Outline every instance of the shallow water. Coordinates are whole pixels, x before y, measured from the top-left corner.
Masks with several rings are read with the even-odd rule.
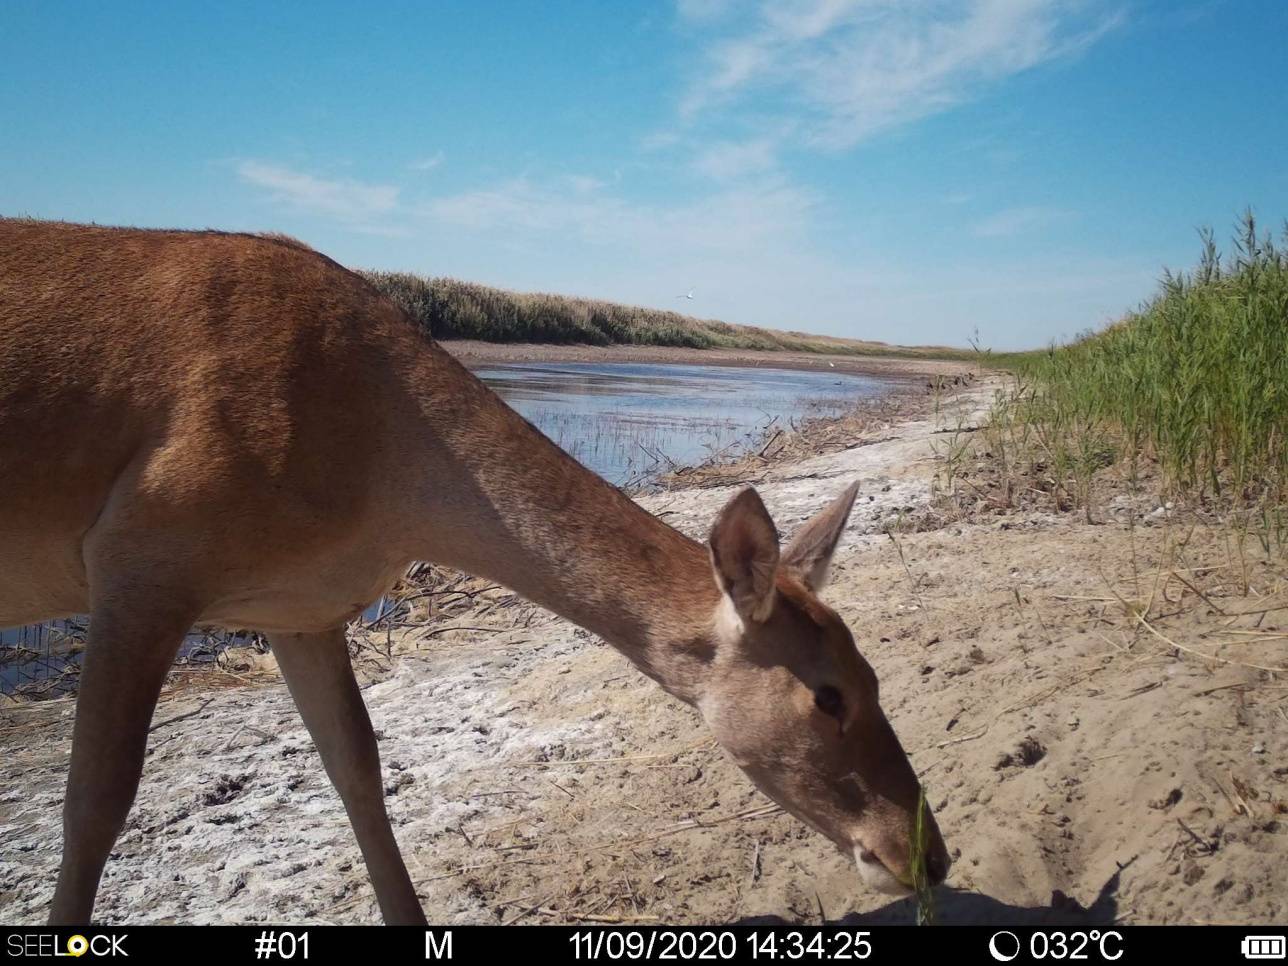
[[[890,387],[889,381],[847,373],[687,365],[613,363],[525,363],[476,368],[475,373],[512,406],[575,458],[613,483],[624,484],[673,467],[698,463],[717,453],[731,454],[776,428],[786,428],[806,416],[838,414],[860,399],[880,394]]]
[[[31,689],[47,697],[57,697],[74,691],[87,637],[88,618],[81,616],[18,627],[0,628],[0,694],[13,693],[21,689]],[[188,665],[198,666],[215,663],[221,651],[231,646],[250,646],[256,642],[251,632],[193,631],[185,636],[175,660]],[[364,616],[368,621],[378,615],[378,601]]]
[[[700,462],[716,454],[732,455],[778,428],[788,429],[802,418],[840,413],[861,399],[884,393],[892,385],[886,380],[847,373],[644,363],[521,363],[475,368],[476,375],[560,446],[593,471],[618,484],[641,482],[667,469]],[[74,689],[85,636],[83,618],[0,630],[0,693],[34,685],[52,696]],[[230,635],[215,636],[194,632],[185,640],[179,656],[193,664],[213,660],[218,651],[234,641]],[[369,622],[381,614],[382,601],[375,601],[362,617]]]

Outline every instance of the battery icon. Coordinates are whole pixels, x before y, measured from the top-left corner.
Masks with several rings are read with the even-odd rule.
[[[1241,945],[1242,954],[1245,959],[1252,960],[1282,960],[1286,958],[1286,944],[1284,935],[1272,936],[1247,936],[1243,938]]]

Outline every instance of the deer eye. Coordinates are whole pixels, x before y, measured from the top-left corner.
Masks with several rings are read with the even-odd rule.
[[[830,685],[822,685],[815,693],[815,704],[818,709],[840,721],[844,718],[845,704],[843,696],[838,689]]]

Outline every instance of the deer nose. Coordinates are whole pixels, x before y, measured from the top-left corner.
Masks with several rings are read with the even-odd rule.
[[[939,885],[946,879],[951,863],[950,859],[945,848],[941,846],[926,857],[926,869],[927,877],[931,885]]]

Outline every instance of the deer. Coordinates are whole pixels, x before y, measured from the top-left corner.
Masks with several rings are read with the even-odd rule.
[[[854,483],[783,543],[756,490],[744,487],[717,513],[705,544],[686,537],[569,456],[508,406],[365,278],[287,236],[109,227],[9,218],[0,227],[0,627],[89,614],[62,818],[62,854],[49,914],[50,924],[89,923],[102,871],[137,793],[153,711],[183,638],[192,625],[256,629],[267,637],[293,701],[348,816],[385,923],[421,924],[426,918],[387,818],[377,741],[350,663],[345,628],[418,560],[496,581],[598,636],[674,697],[695,708],[722,748],[765,795],[852,856],[861,880],[876,891],[906,895],[918,876],[935,885],[948,875],[950,857],[912,766],[879,702],[878,679],[844,622],[819,596],[858,489]]]

